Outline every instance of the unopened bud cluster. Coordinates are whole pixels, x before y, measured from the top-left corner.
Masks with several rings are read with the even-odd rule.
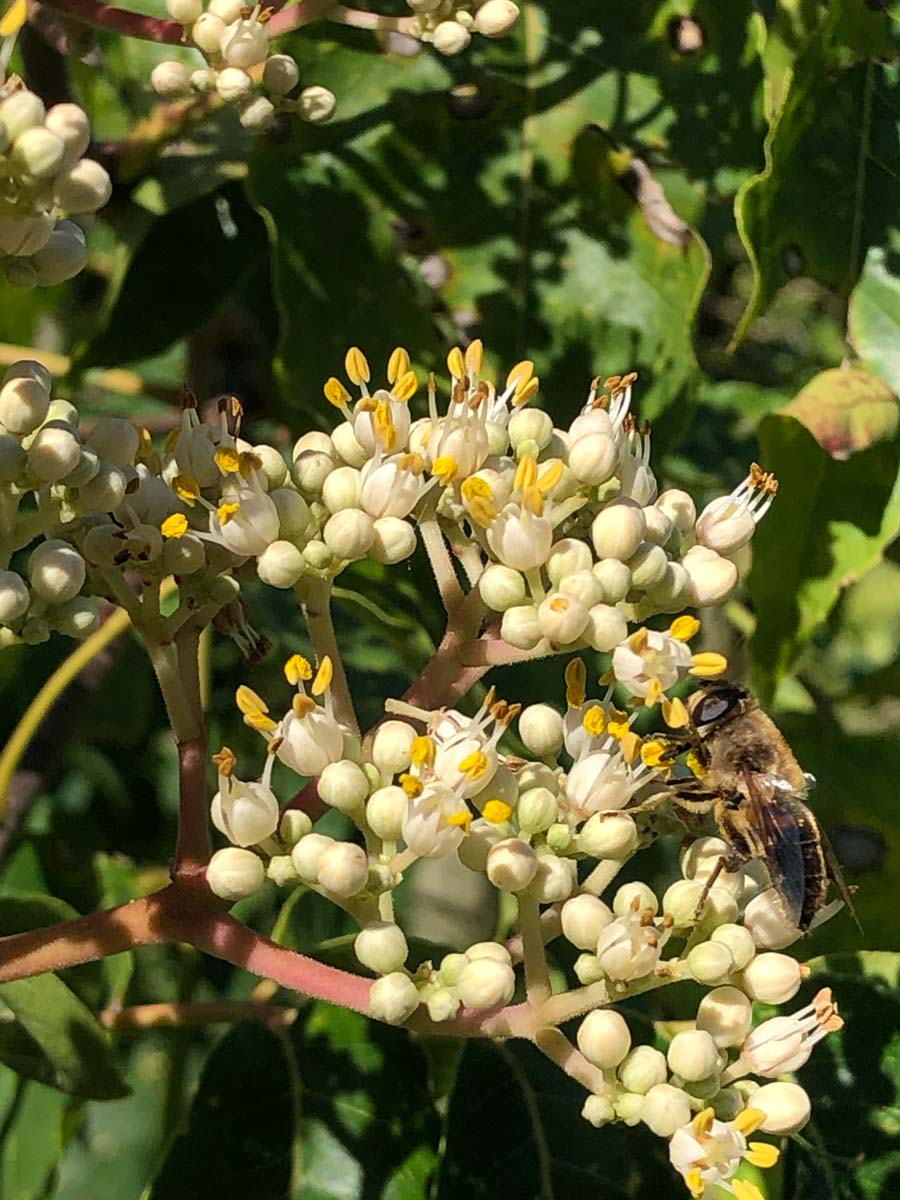
[[[458,3],[454,0],[407,0],[408,5],[415,15],[410,28],[411,33],[424,42],[432,44],[437,51],[446,56],[456,55],[467,49],[474,34],[494,39],[511,33],[519,17],[519,7],[510,0],[483,0],[479,3]]]
[[[269,128],[278,112],[290,112],[311,123],[322,123],[332,116],[335,106],[334,95],[322,86],[310,86],[297,91],[301,73],[294,59],[283,53],[270,54],[268,23],[271,11],[260,5],[246,6],[239,0],[210,0],[205,6],[202,0],[167,0],[166,7],[170,16],[184,25],[186,42],[202,54],[206,65],[193,70],[180,61],[163,61],[151,73],[151,85],[160,97],[171,100],[209,93],[237,107],[241,124],[248,130],[261,132]]]
[[[0,267],[11,285],[24,288],[61,283],[79,273],[87,261],[85,234],[80,224],[64,218],[94,213],[108,202],[112,187],[106,170],[95,160],[83,157],[90,141],[90,124],[84,111],[73,103],[60,103],[47,110],[42,101],[15,77],[0,86]]]

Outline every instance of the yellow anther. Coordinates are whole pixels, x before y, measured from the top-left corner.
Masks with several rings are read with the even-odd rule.
[[[447,818],[447,823],[452,826],[462,828],[465,833],[469,833],[472,822],[472,815],[470,811],[464,810],[453,814]]]
[[[187,519],[183,514],[177,513],[171,515],[162,522],[160,529],[163,537],[170,539],[177,539],[183,537],[189,527]]]
[[[345,358],[345,370],[352,383],[358,386],[363,383],[369,383],[371,375],[369,364],[365,356],[359,348],[351,347],[347,352]]]
[[[212,755],[212,761],[217,767],[218,773],[227,778],[233,774],[236,768],[237,761],[234,753],[228,746],[223,746],[221,750],[216,754]]]
[[[379,401],[376,406],[373,418],[374,431],[385,450],[389,452],[394,449],[396,442],[396,430],[394,424],[389,402],[385,401]]]
[[[216,464],[220,471],[224,474],[235,473],[240,469],[241,461],[241,457],[238,452],[234,447],[222,446],[217,449],[214,456]]]
[[[311,679],[313,674],[311,665],[305,657],[299,654],[293,654],[286,661],[284,667],[284,674],[288,683],[295,687],[301,681],[307,681]]]
[[[722,675],[727,669],[728,665],[727,660],[723,655],[713,652],[703,652],[692,655],[690,674],[702,678],[712,678]]]
[[[503,801],[498,799],[493,799],[486,802],[483,808],[482,813],[484,819],[493,824],[501,824],[507,822],[512,813],[512,809],[510,805]]]
[[[477,375],[481,375],[483,366],[483,344],[481,339],[475,339],[467,348],[465,352],[464,361],[466,369],[471,373]]]
[[[637,630],[628,638],[626,643],[633,652],[640,655],[646,647],[648,642],[649,632],[646,627],[642,627]]]
[[[640,752],[642,744],[641,738],[633,731],[629,730],[620,741],[620,746],[623,757],[626,763],[631,764],[638,756]]]
[[[514,490],[521,491],[534,485],[537,479],[537,465],[535,459],[530,455],[524,455],[517,467],[514,479]]]
[[[548,495],[557,485],[562,478],[564,467],[561,460],[556,460],[543,471],[539,476],[537,480],[537,486],[543,495]]]
[[[659,680],[654,678],[649,683],[643,700],[645,705],[652,706],[658,703],[663,694],[662,686]]]
[[[374,413],[377,407],[377,402],[371,397],[367,396],[359,400],[355,409],[357,413]]]
[[[168,454],[173,451],[179,439],[181,431],[180,427],[176,427],[169,432],[166,436],[163,446],[164,453]],[[148,435],[149,439],[149,431],[146,431]]]
[[[530,360],[522,360],[511,368],[506,378],[505,385],[505,390],[512,388],[517,390],[525,386],[530,380],[534,373],[534,363]]]
[[[235,698],[238,709],[245,715],[252,713],[266,713],[270,710],[264,700],[252,689],[246,685],[241,685],[236,689]]]
[[[731,1183],[735,1200],[765,1200],[762,1193],[756,1184],[745,1180],[733,1179]]]
[[[15,36],[25,23],[27,16],[27,0],[13,0],[9,7],[0,20],[0,38],[4,39]]]
[[[628,733],[630,727],[627,714],[621,710],[614,709],[609,713],[607,724],[608,733],[615,739],[620,740]]]
[[[715,1113],[713,1107],[707,1107],[694,1117],[692,1123],[693,1132],[699,1138],[701,1138],[709,1133],[715,1119]]]
[[[311,691],[314,696],[319,696],[324,694],[330,686],[334,675],[334,670],[332,659],[327,655],[322,658],[315,677],[311,685]]]
[[[540,385],[540,381],[538,377],[534,376],[526,383],[518,387],[513,395],[512,402],[513,406],[517,408],[522,406],[529,402],[537,393]]]
[[[706,775],[706,768],[695,751],[690,751],[686,757],[686,765],[691,772],[696,778],[701,779]]]
[[[674,638],[681,641],[687,642],[699,632],[701,625],[700,621],[695,617],[688,615],[681,615],[674,620],[671,625],[669,631],[670,635]]]
[[[767,1143],[757,1142],[751,1142],[745,1157],[752,1165],[762,1169],[772,1168],[779,1159],[780,1153],[778,1148]]]
[[[245,724],[258,731],[265,733],[274,731],[277,727],[277,723],[270,717],[260,712],[253,712],[245,715],[243,719]]]
[[[433,475],[439,478],[443,484],[450,484],[459,474],[459,466],[456,460],[451,456],[447,455],[443,455],[434,460],[431,470]]]
[[[414,799],[418,797],[423,791],[423,784],[417,777],[408,773],[404,773],[399,776],[400,785],[408,797]]]
[[[474,751],[459,762],[458,767],[459,771],[473,781],[482,778],[487,771],[489,764],[488,756],[482,751]]]
[[[754,1133],[764,1124],[766,1117],[765,1113],[758,1109],[753,1108],[752,1106],[745,1109],[735,1118],[733,1123],[736,1130],[745,1136],[748,1136]]]
[[[171,485],[177,496],[184,502],[193,507],[193,505],[200,494],[200,488],[196,479],[189,475],[185,474],[178,474],[172,481]]]
[[[342,383],[337,378],[332,376],[326,382],[323,389],[324,395],[327,401],[335,407],[342,410],[346,408],[351,398],[349,393]]]
[[[430,766],[434,764],[436,746],[433,739],[425,735],[419,735],[413,741],[410,752],[411,763],[418,766]]]
[[[584,661],[579,658],[573,658],[567,665],[565,670],[566,698],[568,706],[575,708],[581,707],[585,703],[586,689],[586,669]]]
[[[671,728],[683,728],[690,722],[687,710],[680,698],[672,698],[664,697],[662,701],[662,713],[665,723]]]
[[[418,389],[418,381],[414,371],[408,370],[401,377],[394,386],[391,393],[397,401],[405,403],[409,401]]]
[[[571,604],[571,597],[565,594],[559,594],[550,601],[550,608],[553,612],[562,613],[567,612]]]
[[[228,524],[237,514],[240,510],[240,505],[236,502],[225,502],[220,504],[217,510],[217,517],[221,526]]]
[[[239,456],[239,471],[243,478],[250,479],[252,472],[262,470],[262,460],[259,455],[251,451],[244,451]]]
[[[469,501],[468,508],[469,514],[477,524],[483,528],[488,529],[492,525],[498,514],[497,508],[490,502],[477,497]]]
[[[530,512],[537,516],[543,515],[544,503],[543,495],[537,486],[531,486],[524,489],[522,493],[521,505],[522,509]]]
[[[463,482],[460,489],[464,500],[470,501],[479,498],[490,501],[494,499],[493,491],[487,481],[480,477],[476,476],[471,476]]]
[[[315,702],[311,697],[297,693],[292,700],[292,710],[297,718],[301,719],[307,716],[316,710],[317,706]]]
[[[641,760],[647,766],[653,769],[659,769],[668,765],[667,760],[669,756],[669,747],[664,743],[655,739],[644,741],[640,751]]]
[[[606,726],[606,716],[603,708],[599,705],[595,705],[588,709],[583,718],[583,726],[586,732],[592,737],[601,735],[605,732]]]
[[[465,373],[465,362],[462,352],[458,347],[454,347],[449,353],[447,357],[447,365],[449,372],[454,379],[461,379]]]
[[[696,1200],[703,1196],[705,1186],[700,1168],[693,1167],[685,1174],[685,1183],[692,1197]]]
[[[388,362],[387,371],[387,376],[389,383],[394,384],[409,370],[410,364],[410,357],[406,349],[402,347],[396,347],[391,354]]]

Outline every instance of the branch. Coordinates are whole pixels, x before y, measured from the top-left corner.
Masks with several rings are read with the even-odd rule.
[[[359,734],[359,727],[346,674],[336,636],[331,613],[331,582],[315,580],[301,586],[298,594],[303,604],[304,614],[315,653],[319,661],[327,655],[331,660],[334,672],[331,688],[335,714],[339,722],[350,727],[354,733]]]
[[[432,518],[419,521],[419,528],[423,541],[445,610],[450,616],[462,604],[464,597],[444,536],[436,519]]]
[[[276,37],[323,18],[336,23],[372,31],[396,32],[415,36],[415,19],[410,17],[391,17],[334,4],[333,0],[306,0],[303,4],[287,7],[273,16],[269,25],[270,37]]]
[[[527,997],[529,1004],[537,1010],[541,1009],[549,999],[551,992],[544,945],[544,939],[539,904],[534,898],[523,892],[518,894],[519,922],[522,936]]]
[[[176,21],[144,15],[92,0],[40,0],[44,5],[82,24],[101,29],[109,29],[126,36],[161,43],[184,45],[184,31],[182,25]]]
[[[179,769],[179,812],[175,867],[175,875],[194,875],[201,871],[209,860],[211,850],[207,814],[206,773],[206,756],[207,750],[205,736],[178,744]]]

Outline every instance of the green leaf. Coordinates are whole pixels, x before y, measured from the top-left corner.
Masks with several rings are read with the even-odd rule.
[[[842,590],[880,561],[885,545],[895,536],[900,515],[899,446],[896,440],[875,445],[843,462],[833,460],[798,421],[791,416],[769,414],[758,427],[763,463],[779,478],[779,494],[773,512],[761,523],[755,540],[753,567],[748,581],[758,622],[753,644],[754,675],[761,695],[769,700],[779,679],[788,671],[816,627],[829,613]]]
[[[882,248],[874,247],[869,250],[861,277],[851,296],[848,317],[850,339],[864,364],[881,375],[896,394],[900,389],[900,280],[892,269],[894,253],[889,254]]]
[[[45,1200],[53,1183],[66,1142],[66,1116],[69,1099],[57,1091],[30,1083],[8,1071],[0,1071],[0,1117],[4,1134],[0,1147],[0,1194],[7,1200]]]
[[[810,431],[822,447],[835,459],[843,459],[878,442],[890,441],[897,435],[899,410],[896,396],[882,379],[868,371],[859,368],[843,367],[827,370],[818,374],[781,410],[783,414],[794,417]]]

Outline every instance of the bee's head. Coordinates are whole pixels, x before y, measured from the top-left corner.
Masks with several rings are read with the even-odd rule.
[[[694,728],[701,736],[740,714],[749,695],[746,690],[725,680],[718,680],[705,685],[690,698],[687,706],[690,719]]]

